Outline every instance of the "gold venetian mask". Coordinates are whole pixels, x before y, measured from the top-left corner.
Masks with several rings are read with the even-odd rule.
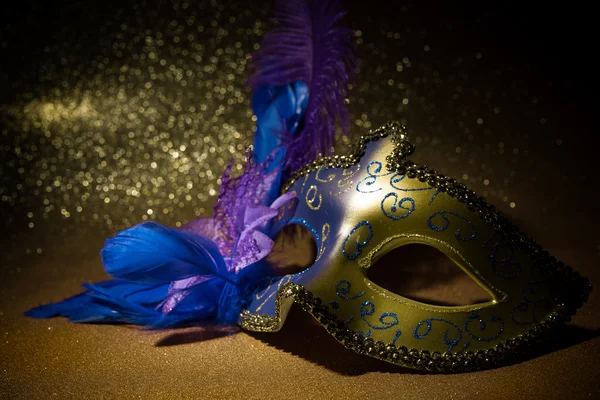
[[[267,280],[254,294],[248,307],[241,314],[240,323],[244,329],[271,332],[281,329],[293,300],[309,312],[339,341],[355,351],[393,363],[423,370],[450,372],[488,368],[510,361],[513,355],[523,353],[532,339],[537,338],[556,324],[569,318],[585,301],[590,290],[588,281],[549,254],[505,219],[496,209],[463,185],[405,159],[414,149],[401,125],[389,124],[361,138],[352,155],[327,157],[312,163],[296,173],[283,191],[296,192],[298,205],[280,210],[275,229],[291,224],[303,224],[312,234],[318,247],[316,260],[311,267],[299,273]],[[412,300],[391,292],[372,282],[367,276],[367,270],[382,256],[395,248],[413,243],[433,246],[444,253],[490,294],[491,300],[484,303],[462,306],[438,306]]]

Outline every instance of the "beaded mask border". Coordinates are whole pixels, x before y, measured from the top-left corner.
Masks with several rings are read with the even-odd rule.
[[[253,331],[270,332],[280,329],[281,321],[280,309],[283,301],[290,298],[321,323],[327,331],[346,347],[360,353],[399,365],[434,372],[463,372],[490,368],[512,363],[527,356],[531,351],[531,343],[540,339],[553,327],[569,320],[588,298],[591,288],[588,279],[552,256],[531,238],[519,230],[498,210],[485,199],[452,178],[448,178],[425,166],[418,165],[406,159],[414,152],[415,146],[410,143],[404,126],[391,122],[361,137],[349,155],[336,155],[322,158],[311,163],[296,172],[284,186],[283,192],[287,191],[299,178],[321,167],[334,168],[347,168],[357,163],[364,154],[368,143],[391,135],[395,148],[387,158],[387,169],[424,182],[465,204],[469,210],[476,213],[487,223],[523,252],[531,256],[534,263],[551,275],[571,284],[580,290],[571,291],[565,302],[545,320],[532,327],[529,331],[502,342],[487,350],[444,353],[413,349],[373,340],[351,330],[322,304],[321,300],[302,286],[290,282],[280,288],[276,296],[275,316],[255,314],[247,310],[241,311],[240,322],[242,328]]]

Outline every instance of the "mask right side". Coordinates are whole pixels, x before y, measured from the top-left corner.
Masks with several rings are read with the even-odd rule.
[[[494,208],[463,185],[407,160],[413,149],[402,126],[390,124],[363,137],[352,155],[323,158],[306,167],[293,177],[287,191],[295,191],[300,202],[295,207],[280,211],[278,226],[294,223],[303,225],[313,234],[318,247],[318,257],[313,265],[302,272],[269,281],[255,293],[240,322],[246,330],[276,331],[281,328],[293,300],[307,310],[341,343],[354,351],[400,365],[432,371],[451,372],[488,368],[509,362],[512,356],[526,352],[530,341],[546,332],[557,323],[568,319],[585,300],[590,289],[588,281],[540,248],[534,241],[520,232]],[[454,307],[432,305],[412,300],[382,288],[367,277],[367,270],[381,257],[396,247],[411,243],[423,243],[440,249],[492,296],[492,302]],[[340,191],[340,183],[348,182],[348,190]]]

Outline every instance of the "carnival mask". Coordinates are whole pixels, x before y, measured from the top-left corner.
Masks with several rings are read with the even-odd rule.
[[[568,319],[585,300],[591,288],[587,280],[542,250],[534,241],[517,230],[492,206],[463,185],[405,159],[413,152],[403,127],[392,123],[362,138],[351,155],[316,159],[319,153],[330,154],[338,122],[343,133],[348,127],[347,93],[356,65],[351,37],[353,31],[337,24],[345,13],[338,1],[280,1],[275,5],[275,28],[264,35],[259,51],[253,55],[254,75],[248,80],[253,90],[252,104],[257,123],[254,147],[240,176],[233,176],[231,163],[220,178],[220,193],[211,217],[199,218],[177,228],[169,228],[151,220],[129,228],[107,240],[101,252],[104,268],[114,279],[84,286],[87,291],[57,303],[40,306],[26,312],[30,317],[47,318],[62,314],[75,322],[128,323],[157,329],[203,324],[240,324],[245,330],[278,331],[294,301],[313,315],[339,342],[360,353],[405,366],[432,371],[454,372],[493,367],[530,348],[527,344],[557,323]],[[490,294],[491,302],[452,307],[427,304],[392,293],[369,280],[366,272],[380,258],[397,247],[417,242],[438,248]],[[272,252],[276,233],[295,223],[309,229],[318,247],[314,264],[303,272],[272,278],[266,258]],[[281,192],[280,185],[284,179],[290,180]]]
[[[296,302],[309,312],[341,343],[357,352],[407,367],[436,371],[458,371],[489,368],[527,350],[530,341],[547,331],[556,323],[567,320],[587,298],[590,288],[587,280],[544,251],[531,239],[517,229],[481,197],[454,180],[407,160],[413,149],[402,126],[389,124],[361,138],[352,155],[328,157],[315,161],[294,174],[284,190],[297,195],[297,205],[281,207],[274,223],[275,231],[291,224],[300,224],[310,231],[317,245],[317,256],[314,264],[302,272],[281,277],[265,279],[240,317],[240,325],[247,330],[270,332],[277,331],[282,327],[292,303]],[[446,255],[491,295],[491,301],[465,306],[438,306],[412,300],[389,291],[372,282],[367,276],[367,270],[381,257],[395,248],[412,243],[419,243],[435,247]]]

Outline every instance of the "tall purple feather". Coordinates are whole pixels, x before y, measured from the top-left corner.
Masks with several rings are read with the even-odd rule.
[[[260,48],[253,56],[253,65],[256,71],[249,80],[249,84],[255,89],[264,85],[285,85],[300,80],[309,86],[309,99],[303,129],[296,135],[283,135],[283,142],[287,152],[284,164],[284,177],[317,158],[319,154],[328,155],[334,143],[336,121],[339,121],[343,135],[348,133],[348,112],[345,103],[348,85],[354,77],[354,71],[356,60],[354,55],[353,30],[338,24],[345,14],[339,0],[276,0],[272,21],[275,26],[264,35]]]

